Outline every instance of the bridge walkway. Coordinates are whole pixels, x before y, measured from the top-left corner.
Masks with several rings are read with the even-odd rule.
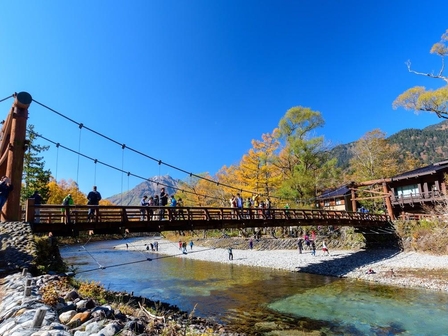
[[[173,231],[248,228],[254,228],[315,225],[316,226],[350,226],[361,229],[378,229],[390,227],[391,218],[387,215],[340,211],[308,209],[246,209],[238,210],[233,208],[197,207],[154,207],[132,206],[108,206],[74,205],[70,206],[52,205],[35,205],[28,202],[25,213],[25,221],[30,224],[34,233],[46,233],[51,232],[55,235],[63,236],[76,235],[82,231],[92,231],[96,233],[152,232]],[[90,219],[88,213],[90,208],[95,209],[94,215]]]

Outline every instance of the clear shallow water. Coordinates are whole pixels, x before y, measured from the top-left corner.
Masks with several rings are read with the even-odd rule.
[[[278,271],[226,264],[222,264],[165,256],[146,251],[142,245],[141,252],[116,250],[112,247],[125,241],[109,241],[88,244],[84,247],[74,246],[61,248],[61,253],[66,262],[77,267],[77,279],[101,282],[108,289],[126,292],[175,305],[188,312],[195,311],[195,315],[207,317],[228,325],[236,331],[250,335],[284,335],[296,335],[311,332],[324,335],[448,335],[448,294],[430,291],[405,289],[371,284],[358,281],[291,272]],[[163,252],[163,243],[159,248]]]

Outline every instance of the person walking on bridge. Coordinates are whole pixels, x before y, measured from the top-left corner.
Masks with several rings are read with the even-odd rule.
[[[145,195],[144,195],[140,202],[140,205],[146,207],[149,205],[147,196]],[[146,216],[145,217],[146,211],[146,209],[141,209],[140,212],[141,212],[141,216],[140,220],[143,221],[145,220]]]
[[[37,190],[36,190],[30,198],[33,198],[34,200],[34,205],[40,206],[43,202],[43,198],[42,197]],[[38,207],[36,208],[35,209],[35,223],[39,223],[40,221],[40,208]]]
[[[88,193],[87,198],[88,200],[87,205],[95,205],[95,206],[99,205],[99,201],[101,200],[101,195],[97,190],[97,186],[93,186],[93,190]],[[94,219],[95,215],[97,210],[96,207],[92,207],[94,208],[89,208],[88,213],[88,220],[89,222]]]
[[[237,193],[236,200],[237,209],[237,213],[238,219],[240,219],[242,218],[243,206],[243,200],[240,194],[241,193]]]
[[[64,206],[61,210],[62,214],[62,217],[61,222],[67,224],[69,221],[70,210],[67,208],[66,207],[74,204],[74,201],[71,195],[72,194],[69,194],[63,199],[62,204]]]
[[[168,195],[165,191],[165,188],[161,188],[159,200],[160,201],[160,205],[163,207],[167,206],[168,202]],[[164,217],[165,209],[161,207],[159,215],[159,219],[162,220]]]

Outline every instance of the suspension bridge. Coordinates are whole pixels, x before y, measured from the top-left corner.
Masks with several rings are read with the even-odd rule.
[[[175,231],[243,228],[257,228],[313,225],[326,226],[350,226],[367,236],[372,235],[392,235],[391,217],[387,215],[340,211],[299,209],[245,209],[205,207],[149,207],[116,205],[112,206],[91,206],[83,205],[63,206],[59,204],[34,204],[34,199],[29,199],[25,207],[25,216],[20,203],[20,188],[15,188],[11,192],[2,212],[2,221],[23,220],[29,223],[35,233],[51,232],[56,235],[77,235],[82,231],[101,233],[150,232]],[[36,101],[26,91],[13,95],[14,102],[2,128],[0,148],[0,174],[10,177],[12,184],[18,186],[22,184],[22,177],[24,153],[29,143],[26,137],[26,125],[28,117],[28,109],[31,103]],[[128,175],[133,174],[89,157],[96,164],[97,162]],[[168,164],[163,163],[184,173],[199,178],[203,177]],[[162,162],[131,148],[127,148],[161,164]],[[221,186],[243,192],[250,192],[228,185]],[[90,129],[94,133],[118,144],[118,142]],[[95,210],[93,218],[87,215],[90,208]],[[81,123],[76,123],[79,128],[86,127]],[[65,148],[58,143],[52,142],[59,147]],[[147,178],[133,175],[147,180]],[[41,106],[48,107],[37,102]]]

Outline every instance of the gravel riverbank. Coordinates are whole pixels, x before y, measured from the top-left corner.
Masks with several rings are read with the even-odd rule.
[[[436,256],[413,252],[401,252],[397,250],[358,250],[354,251],[342,250],[330,250],[330,255],[325,255],[318,249],[314,257],[309,250],[305,250],[300,254],[296,248],[294,239],[288,244],[281,240],[273,240],[269,243],[253,242],[253,249],[249,249],[249,240],[237,238],[206,239],[193,240],[194,244],[192,250],[187,243],[187,254],[182,253],[177,243],[166,240],[158,240],[159,248],[159,253],[184,258],[224,263],[232,262],[234,264],[302,272],[357,279],[384,284],[398,286],[422,288],[448,292],[448,255],[442,256]],[[141,250],[149,247],[155,240],[142,238],[132,243],[119,245],[115,248]],[[233,251],[233,260],[229,261],[227,248],[232,246]]]

